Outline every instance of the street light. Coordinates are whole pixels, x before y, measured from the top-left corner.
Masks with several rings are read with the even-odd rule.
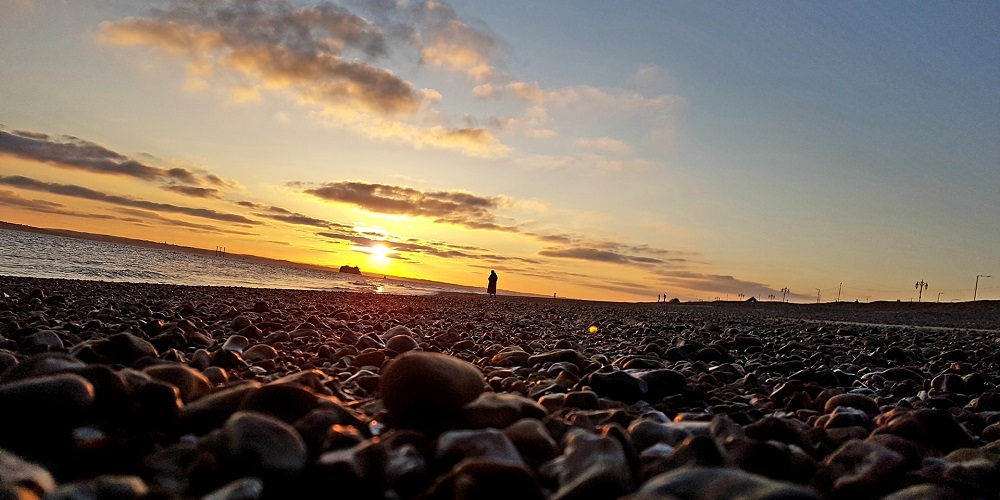
[[[988,275],[976,275],[976,283],[974,291],[974,296],[973,301],[977,300],[976,299],[978,288],[978,282],[980,277],[986,277],[988,278],[992,276]]]

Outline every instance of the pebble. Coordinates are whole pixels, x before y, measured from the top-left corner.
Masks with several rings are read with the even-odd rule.
[[[448,425],[458,417],[463,406],[475,400],[483,391],[484,382],[482,373],[471,363],[439,353],[423,352],[409,352],[395,358],[380,377],[378,390],[392,423],[401,427],[433,428]]]
[[[677,470],[663,473],[649,480],[635,493],[626,497],[625,500],[660,500],[666,498],[681,500],[817,500],[822,498],[816,491],[792,483],[775,481],[759,475],[729,467],[686,467]]]
[[[448,498],[877,498],[996,498],[1000,490],[1000,386],[994,337],[955,329],[934,331],[877,324],[882,310],[895,310],[886,322],[904,325],[907,311],[924,305],[843,304],[823,310],[766,303],[701,305],[615,304],[509,297],[499,302],[468,296],[407,297],[286,290],[255,290],[0,277],[0,446],[0,496],[19,498],[309,498],[335,491],[361,498],[425,499]],[[992,303],[982,302],[975,313],[919,316],[920,321],[951,321],[960,315],[965,325],[1000,325]],[[864,326],[817,322],[838,314]]]

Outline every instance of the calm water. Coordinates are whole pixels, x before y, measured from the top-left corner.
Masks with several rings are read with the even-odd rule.
[[[443,292],[467,292],[475,290],[459,286],[419,284],[387,279],[242,261],[235,258],[210,257],[175,251],[0,229],[0,275],[29,277],[192,285],[224,286],[387,293],[401,295],[425,295]]]

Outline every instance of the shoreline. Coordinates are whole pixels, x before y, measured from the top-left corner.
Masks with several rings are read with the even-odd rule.
[[[0,484],[0,493],[68,494],[114,487],[136,498],[321,498],[340,492],[359,498],[578,498],[598,490],[608,499],[701,498],[844,498],[862,484],[870,497],[899,493],[985,498],[1000,493],[994,472],[1000,471],[1000,370],[996,332],[963,328],[963,324],[994,325],[998,303],[942,304],[623,303],[464,293],[412,296],[352,292],[146,284],[0,276],[0,408],[13,408],[0,431],[0,457],[18,472],[20,481]],[[893,324],[868,324],[869,319],[893,320]]]

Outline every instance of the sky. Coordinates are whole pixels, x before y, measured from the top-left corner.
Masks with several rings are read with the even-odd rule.
[[[498,271],[500,290],[608,301],[784,299],[795,302],[831,301],[1000,299],[1000,4],[993,1],[925,2],[484,1],[361,0],[0,0],[0,221],[99,233],[332,266],[357,265],[362,271],[485,287],[490,269]]]

